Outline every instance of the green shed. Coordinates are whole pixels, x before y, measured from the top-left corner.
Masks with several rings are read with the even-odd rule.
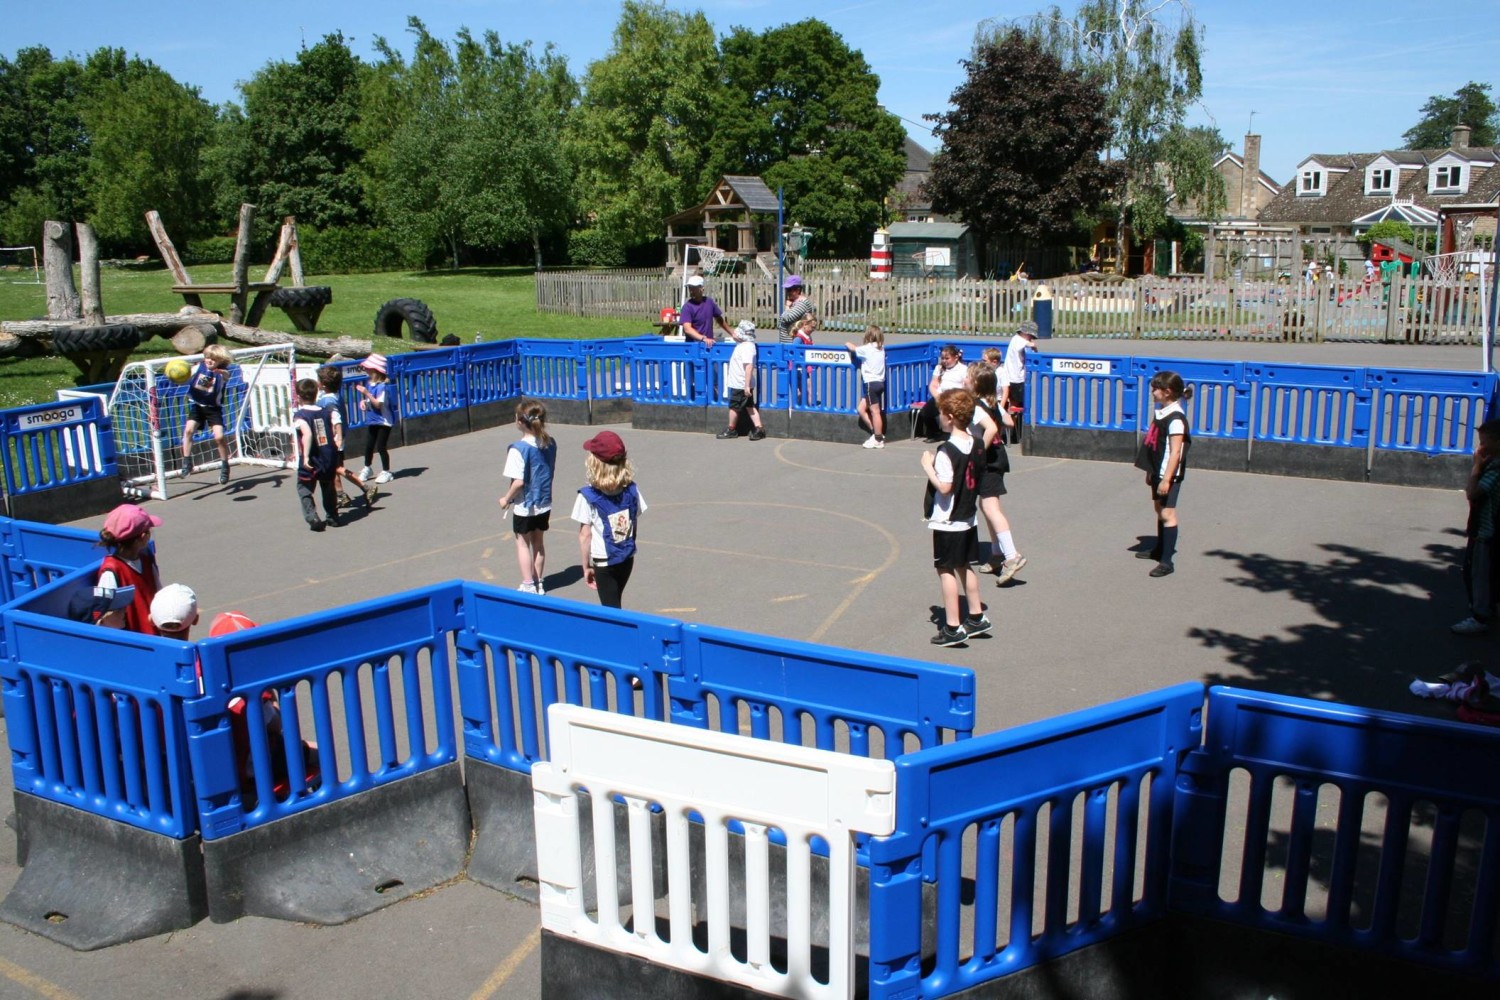
[[[979,265],[974,238],[967,224],[908,222],[890,224],[889,229],[894,277],[932,277],[955,278],[979,274]]]

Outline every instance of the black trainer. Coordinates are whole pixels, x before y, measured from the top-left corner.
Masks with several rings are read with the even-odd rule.
[[[963,626],[952,627],[942,624],[939,628],[938,633],[929,641],[934,645],[947,647],[962,644],[967,640],[968,636]]]
[[[321,520],[313,520],[308,522],[309,530],[316,532],[321,532],[325,530],[325,523]]]
[[[765,438],[766,434],[763,428],[755,428],[748,436],[750,441],[758,441]]]
[[[1153,578],[1159,578],[1171,575],[1174,571],[1174,567],[1172,563],[1162,562],[1150,571],[1149,576]]]
[[[182,458],[181,475],[184,477],[192,475],[194,467],[191,455]]]
[[[734,439],[739,436],[737,431],[731,428],[727,428],[722,430],[716,435],[717,439]]]
[[[989,633],[993,626],[992,622],[984,613],[976,616],[971,616],[963,620],[961,627],[967,638]]]
[[[230,477],[230,467],[226,464],[220,468],[218,480],[219,484],[228,484]]]
[[[1159,561],[1161,557],[1161,549],[1153,549],[1151,550],[1136,550],[1135,554],[1135,558],[1142,560],[1146,560]]]

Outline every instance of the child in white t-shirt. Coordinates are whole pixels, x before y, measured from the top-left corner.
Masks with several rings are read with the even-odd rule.
[[[750,441],[759,441],[766,436],[755,398],[755,384],[757,353],[755,324],[749,320],[743,320],[730,333],[736,345],[727,364],[725,386],[729,391],[727,427],[716,436],[720,439],[733,439],[739,436],[738,425],[741,415],[748,416],[753,428],[749,435]]]
[[[849,341],[844,346],[854,354],[860,363],[863,391],[857,407],[862,426],[868,426],[872,432],[870,438],[861,446],[868,449],[883,448],[885,443],[883,410],[885,389],[885,355],[883,343],[883,332],[880,327],[872,325],[867,327],[862,344],[858,346]]]

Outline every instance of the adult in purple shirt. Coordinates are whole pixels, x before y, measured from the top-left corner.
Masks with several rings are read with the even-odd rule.
[[[690,340],[710,344],[714,341],[713,327],[716,322],[726,335],[732,336],[732,331],[721,309],[712,299],[704,294],[704,279],[697,274],[687,279],[688,300],[684,302],[679,311],[680,330]]]

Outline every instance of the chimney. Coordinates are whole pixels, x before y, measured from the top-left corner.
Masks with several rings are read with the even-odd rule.
[[[1463,124],[1457,124],[1452,128],[1451,135],[1451,147],[1455,149],[1464,149],[1468,148],[1472,131],[1471,127]]]
[[[1239,218],[1251,220],[1258,218],[1256,198],[1260,169],[1261,135],[1245,134],[1244,141],[1243,168],[1240,189]]]

